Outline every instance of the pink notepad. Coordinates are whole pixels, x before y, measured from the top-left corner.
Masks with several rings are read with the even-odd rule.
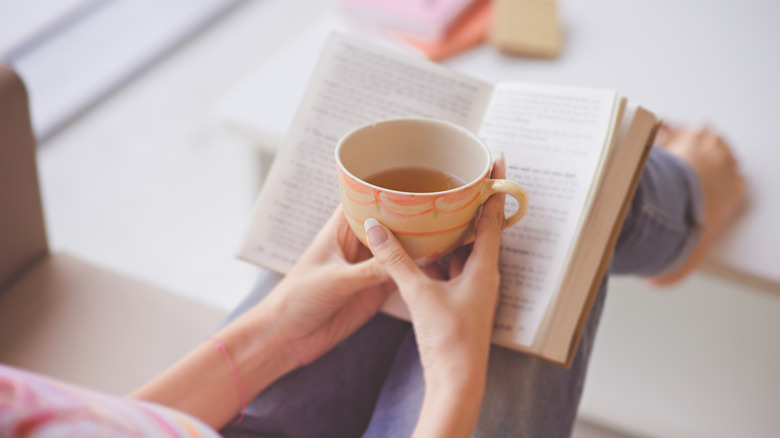
[[[444,38],[448,28],[456,19],[475,0],[340,0],[340,9],[346,16],[360,24],[366,24],[392,28],[420,41],[427,42],[436,42]]]
[[[422,52],[432,61],[440,61],[462,52],[480,44],[485,40],[489,29],[491,18],[491,0],[478,0],[461,14],[449,29],[444,37],[439,41],[428,43],[417,40],[404,35],[398,35],[406,42]]]

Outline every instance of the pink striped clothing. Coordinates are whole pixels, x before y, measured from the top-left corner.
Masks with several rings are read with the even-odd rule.
[[[195,437],[210,438],[219,436],[214,430],[190,415],[156,404],[114,396],[85,389],[48,379],[35,374],[0,364],[0,437],[91,437],[95,436],[116,437]]]

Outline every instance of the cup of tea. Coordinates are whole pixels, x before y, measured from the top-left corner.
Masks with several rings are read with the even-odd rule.
[[[516,182],[504,179],[490,179],[492,160],[488,147],[469,130],[449,122],[422,118],[398,118],[371,123],[351,131],[338,142],[335,151],[339,172],[339,184],[344,213],[353,231],[365,245],[366,240],[363,222],[373,217],[390,229],[413,259],[420,265],[426,264],[474,239],[476,218],[481,206],[493,194],[501,192],[514,197],[519,205],[518,209],[505,220],[504,228],[514,225],[524,216],[528,206],[527,192]]]

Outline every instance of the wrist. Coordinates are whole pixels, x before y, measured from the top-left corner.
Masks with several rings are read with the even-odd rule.
[[[133,397],[168,406],[195,416],[218,430],[244,408],[246,403],[289,370],[287,364],[277,352],[277,348],[269,329],[270,317],[264,312],[253,316],[246,314],[212,336],[213,340],[205,340],[195,349],[163,373],[133,393]],[[221,401],[215,404],[214,400]]]
[[[470,437],[477,424],[479,413],[484,392],[484,380],[470,379],[461,379],[457,381],[451,381],[447,384],[437,383],[429,385],[426,381],[426,388],[423,404],[418,422],[413,437]]]
[[[282,343],[276,335],[273,324],[272,311],[268,306],[259,305],[246,313],[214,336],[219,339],[225,344],[240,375],[245,383],[247,392],[256,395],[273,382],[294,368],[284,353]]]
[[[447,350],[446,354],[428,355],[422,361],[426,387],[437,391],[441,389],[452,391],[472,391],[476,388],[484,388],[487,370],[488,351],[483,354],[472,349],[458,347],[454,345]]]
[[[456,351],[449,351],[448,359],[435,362],[424,360],[425,395],[414,437],[470,437],[476,426],[484,393],[486,374],[486,361],[475,361],[473,355],[458,355]]]

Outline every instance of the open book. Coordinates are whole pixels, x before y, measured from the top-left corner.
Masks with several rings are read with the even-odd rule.
[[[361,40],[334,34],[328,40],[284,144],[280,149],[257,202],[250,225],[237,256],[283,274],[291,268],[332,213],[339,200],[334,148],[339,138],[359,125],[384,118],[418,116],[450,121],[474,131],[496,154],[505,152],[508,177],[521,183],[529,192],[530,206],[522,222],[504,231],[500,256],[501,294],[493,335],[493,343],[529,353],[560,364],[570,364],[651,146],[659,121],[652,113],[631,104],[613,91],[557,87],[516,83],[489,84],[429,62],[379,48]],[[403,318],[404,305],[396,295],[384,307],[386,312]],[[508,202],[508,213],[516,206]]]

